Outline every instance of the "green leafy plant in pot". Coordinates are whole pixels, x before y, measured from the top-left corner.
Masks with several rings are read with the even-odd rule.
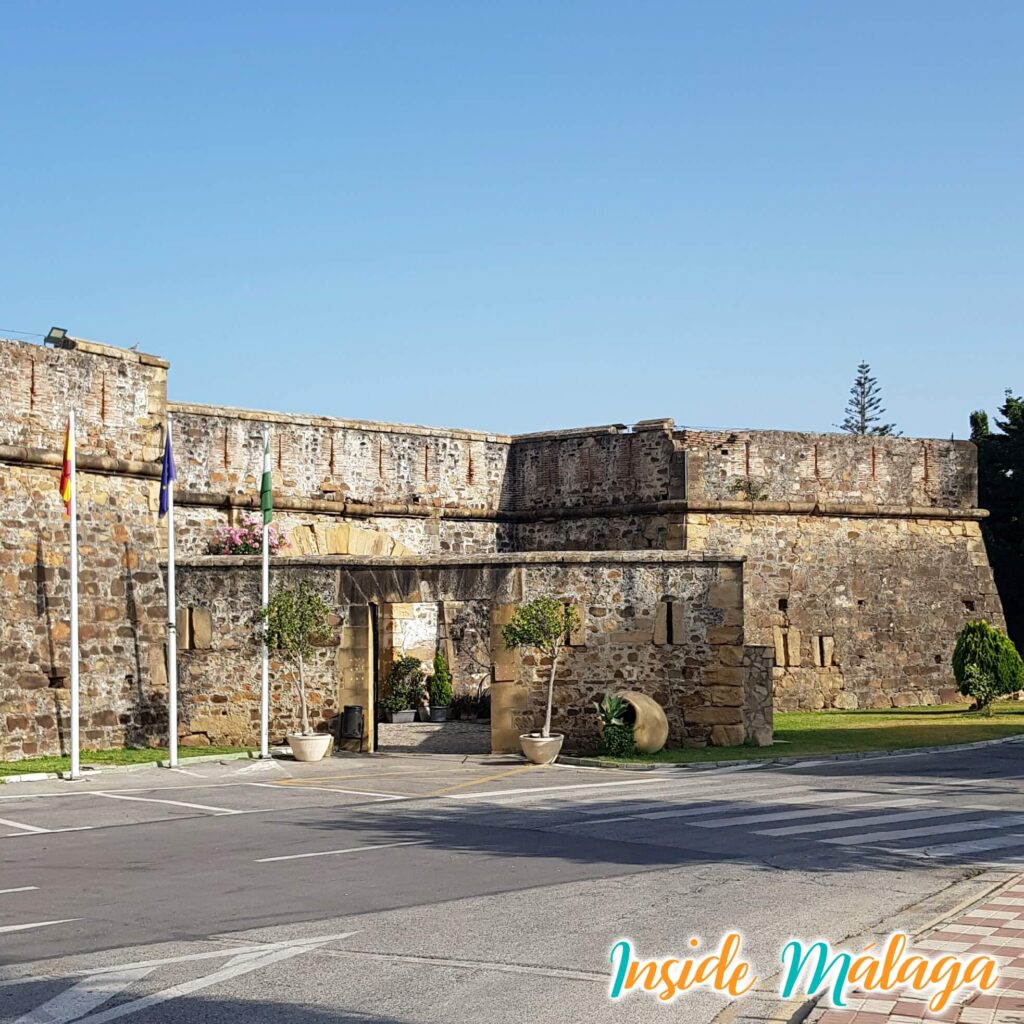
[[[551,727],[554,693],[554,684],[560,656],[572,631],[578,627],[580,621],[578,612],[569,604],[550,596],[542,596],[518,607],[511,621],[502,627],[502,636],[507,649],[531,649],[548,658],[550,663],[547,683],[547,696],[544,723],[541,731],[520,735],[520,743],[526,757],[535,764],[550,764],[557,758],[564,740],[563,734],[551,735]]]
[[[419,701],[424,675],[420,659],[410,656],[400,656],[394,660],[385,679],[384,694],[379,702],[380,710],[388,715],[392,723],[407,723],[415,721],[417,705]]]
[[[433,674],[427,683],[430,705],[430,721],[435,722],[442,722],[447,720],[448,712],[453,700],[452,678],[444,652],[439,649],[435,655],[433,665]]]
[[[314,733],[310,726],[305,673],[306,661],[312,654],[316,645],[330,639],[330,608],[305,581],[295,588],[276,591],[270,598],[267,606],[258,610],[254,618],[253,637],[256,643],[293,664],[297,672],[296,686],[299,700],[300,731],[286,737],[294,756],[301,761],[318,761],[327,753],[332,741],[331,733]]]
[[[607,695],[601,703],[593,702],[600,720],[603,752],[608,756],[623,758],[632,756],[635,751],[633,726],[628,720],[630,707],[627,701],[620,697]]]

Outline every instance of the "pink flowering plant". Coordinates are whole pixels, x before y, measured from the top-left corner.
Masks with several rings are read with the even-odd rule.
[[[217,555],[260,554],[262,550],[262,518],[258,515],[245,515],[240,526],[223,526],[218,528],[216,536],[209,544],[209,553]],[[271,523],[268,534],[269,553],[275,555],[288,546],[287,535]]]

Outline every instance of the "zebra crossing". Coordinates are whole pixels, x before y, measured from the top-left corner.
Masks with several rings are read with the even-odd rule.
[[[820,844],[821,848],[909,858],[918,861],[1024,869],[1024,790],[1018,778],[995,780],[973,799],[969,786],[978,789],[978,780],[902,777],[898,781],[881,774],[828,778],[810,773],[764,768],[722,779],[723,772],[697,772],[682,778],[667,776],[609,783],[599,790],[570,787],[568,791],[523,791],[468,796],[493,809],[545,819],[537,827],[616,838],[642,824],[646,841],[679,843],[700,835],[743,835],[753,843]]]

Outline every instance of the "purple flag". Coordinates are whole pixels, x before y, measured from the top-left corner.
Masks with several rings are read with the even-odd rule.
[[[169,505],[169,484],[176,479],[176,470],[171,445],[170,431],[168,429],[165,433],[165,447],[162,462],[162,468],[159,498],[159,517],[163,518],[167,514]]]

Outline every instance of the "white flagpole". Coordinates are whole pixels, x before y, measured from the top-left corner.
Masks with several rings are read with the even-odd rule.
[[[260,729],[260,758],[269,758],[269,658],[267,645],[263,644],[261,655],[261,706]],[[268,607],[269,599],[269,524],[263,522],[262,531],[262,560],[261,603],[264,610]],[[263,439],[264,443],[261,455],[261,481],[262,477],[263,461],[269,440],[269,430],[264,430]]]
[[[178,766],[178,737],[176,631],[175,537],[174,530],[174,479],[170,478],[167,487],[167,534],[168,552],[167,575],[167,606],[168,626],[167,649],[168,714],[169,765],[173,768]],[[171,418],[168,414],[166,427],[165,458],[171,449]]]
[[[78,566],[77,520],[76,438],[75,433],[75,414],[73,410],[69,414],[70,460],[70,494],[69,507],[70,529],[70,608],[71,686],[70,715],[71,779],[80,779],[79,678]]]

